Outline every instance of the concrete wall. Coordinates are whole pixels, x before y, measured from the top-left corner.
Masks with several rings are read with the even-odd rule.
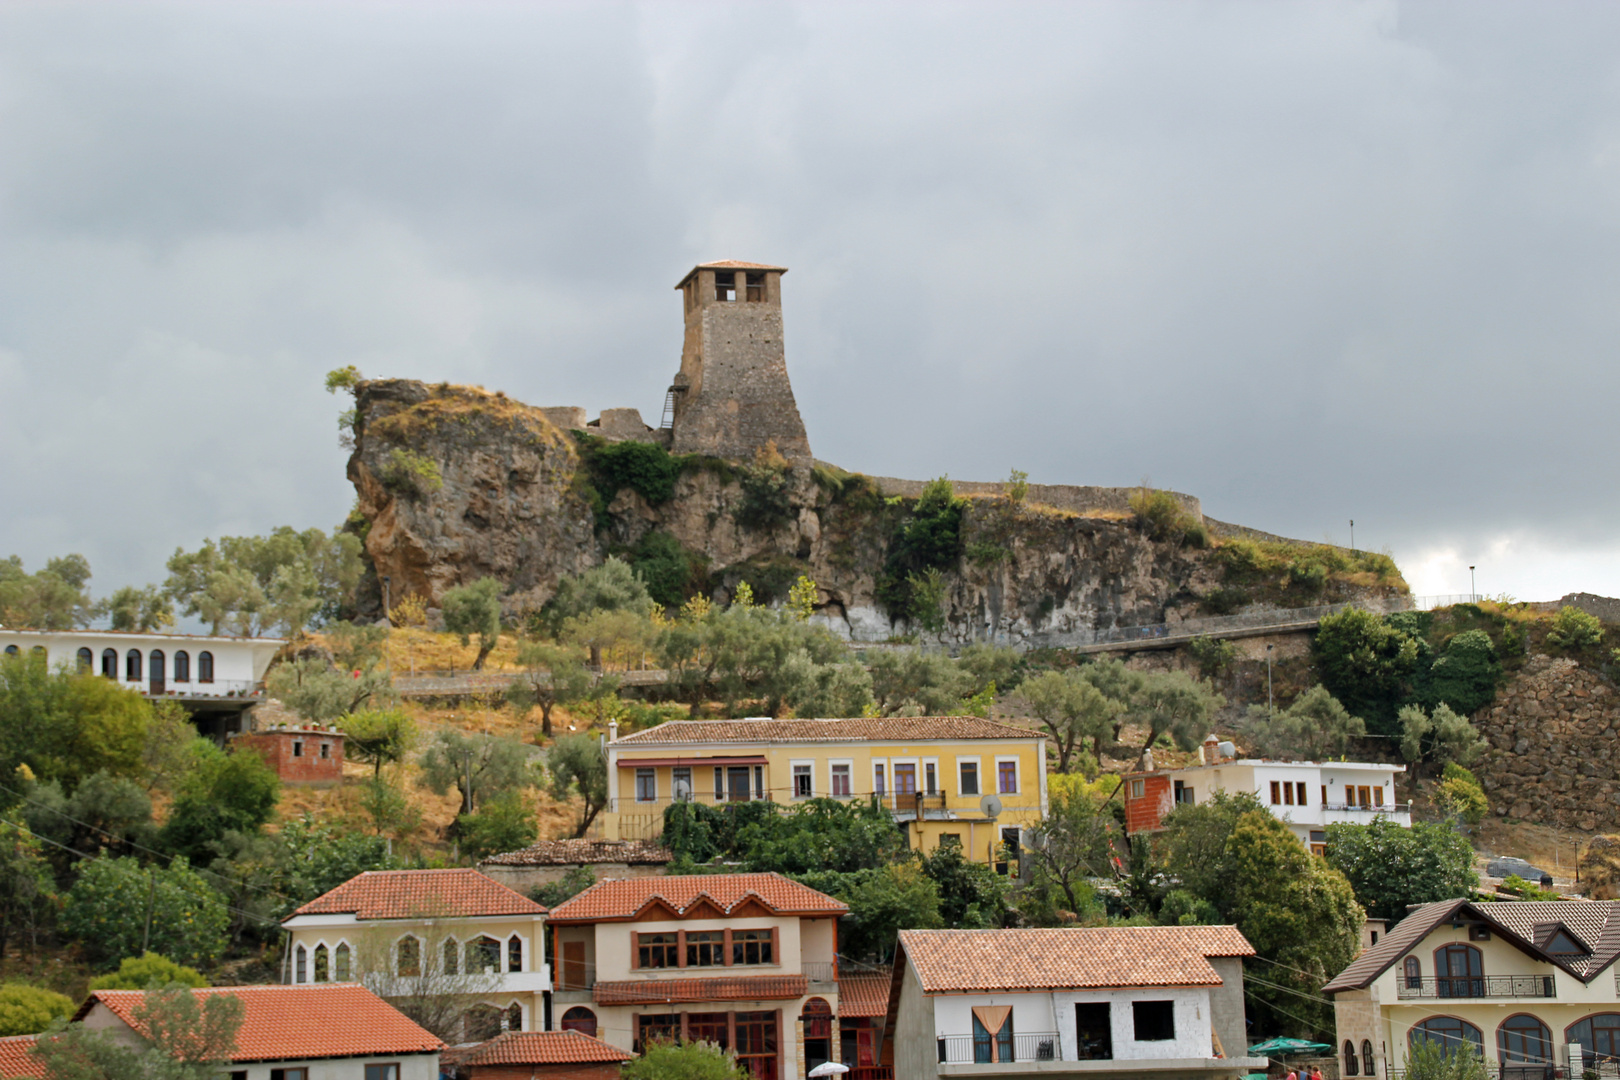
[[[1222,985],[1209,991],[1211,1029],[1219,1038],[1224,1056],[1231,1057],[1245,1056],[1247,1048],[1242,959],[1233,957],[1207,957],[1208,961],[1222,979]]]
[[[1126,989],[1051,994],[1051,1012],[1055,1015],[1062,1048],[1060,1057],[1074,1061],[1077,1051],[1075,1004],[1104,1002],[1109,1003],[1114,1060],[1189,1059],[1212,1057],[1211,1014],[1208,991],[1203,989],[1134,988]],[[1175,1036],[1174,1040],[1138,1042],[1135,1038],[1133,1002],[1165,1000],[1174,1002]],[[1029,1026],[1024,1031],[1053,1030],[1049,1027]],[[1039,1020],[1039,1010],[1030,1010],[1032,1023]],[[989,1003],[975,998],[973,1004]],[[1020,1017],[1015,1010],[1015,1026]]]
[[[913,966],[907,961],[902,982],[894,1032],[892,1039],[894,1067],[894,1075],[909,1080],[936,1080],[939,1075],[938,1051],[936,1041],[935,1000],[924,994]]]

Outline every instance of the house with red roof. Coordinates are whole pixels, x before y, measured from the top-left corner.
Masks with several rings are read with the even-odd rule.
[[[442,1041],[364,987],[352,983],[320,986],[254,986],[206,988],[190,991],[198,997],[230,994],[243,1002],[244,1014],[229,1061],[228,1080],[437,1080]],[[92,991],[72,1019],[90,1029],[111,1031],[133,1042],[147,1034],[137,1014],[145,998],[145,991]],[[0,1071],[13,1067],[6,1050],[0,1050]],[[5,1072],[17,1076],[41,1076],[39,1072]]]
[[[949,1076],[1076,1078],[1083,1076],[1140,1076],[1147,1080],[1229,1080],[1267,1067],[1267,1059],[1246,1057],[1242,957],[1255,955],[1252,947],[1233,926],[1154,926],[1083,928],[973,930],[912,930],[900,932],[885,1020],[884,1042],[892,1045],[897,1076],[918,1080]]]
[[[705,1040],[733,1051],[757,1080],[792,1080],[833,1057],[840,1044],[837,920],[849,910],[842,902],[774,873],[604,879],[555,909],[549,914],[559,975],[553,1006],[559,1028],[590,1034],[615,1047],[634,1052],[659,1039]]]
[[[547,1032],[507,1032],[462,1054],[455,1064],[457,1075],[465,1080],[619,1080],[621,1064],[635,1056],[578,1030]]]
[[[406,1010],[451,1043],[482,1042],[504,1031],[544,1030],[552,981],[543,941],[546,908],[473,869],[367,871],[297,909],[282,922],[288,936],[282,982],[297,985],[358,981]]]

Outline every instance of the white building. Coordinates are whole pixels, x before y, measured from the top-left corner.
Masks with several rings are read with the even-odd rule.
[[[186,701],[216,699],[241,699],[251,704],[275,654],[286,643],[284,639],[86,630],[49,631],[0,629],[0,653],[14,655],[30,653],[43,654],[50,667],[70,666],[94,672],[144,695]]]
[[[1316,853],[1322,853],[1327,825],[1336,823],[1366,824],[1382,816],[1404,827],[1411,827],[1411,804],[1396,801],[1395,777],[1406,771],[1403,765],[1365,762],[1291,762],[1262,759],[1236,759],[1223,752],[1233,744],[1218,744],[1212,735],[1201,748],[1202,765],[1172,770],[1148,770],[1129,774],[1124,778],[1127,833],[1150,832],[1162,828],[1162,819],[1178,805],[1206,802],[1217,792],[1252,794]]]
[[[1255,952],[1235,927],[1169,926],[994,930],[901,931],[899,938],[885,1041],[893,1046],[894,1076],[922,1080],[951,1076],[1032,1076],[1066,1078],[1137,1075],[1158,1080],[1219,1080],[1266,1068],[1266,1060],[1246,1057],[1242,958]]]

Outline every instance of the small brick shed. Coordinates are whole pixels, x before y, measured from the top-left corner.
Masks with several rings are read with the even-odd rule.
[[[315,786],[334,785],[341,781],[344,755],[344,734],[334,728],[318,726],[278,727],[232,735],[232,749],[251,749],[259,752],[284,783]]]

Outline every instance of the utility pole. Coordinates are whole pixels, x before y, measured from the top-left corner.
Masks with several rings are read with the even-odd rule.
[[[1267,672],[1268,694],[1268,713],[1274,712],[1273,686],[1272,675],[1272,655],[1274,646],[1269,643],[1266,647]]]
[[[464,752],[464,766],[465,780],[463,813],[472,814],[472,783],[470,763],[473,752],[469,749]]]
[[[1471,592],[1470,596],[1471,602],[1477,603],[1478,598],[1477,591],[1477,587],[1475,583],[1475,566],[1470,564],[1469,568],[1470,572]]]
[[[143,939],[143,955],[149,951],[151,927],[155,902],[155,870],[149,866],[149,891]]]
[[[1353,553],[1355,552],[1354,531],[1354,520],[1349,518],[1350,536],[1350,547]]]

